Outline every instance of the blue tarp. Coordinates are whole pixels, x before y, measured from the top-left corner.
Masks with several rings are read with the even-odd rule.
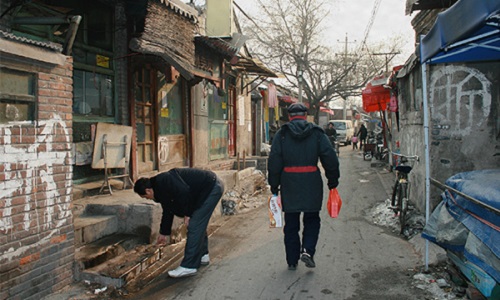
[[[421,62],[434,63],[444,63],[500,60],[500,0],[460,0],[447,10],[439,14],[435,23],[427,35],[423,38],[420,52]]]
[[[422,236],[446,249],[461,253],[469,260],[485,271],[498,282],[500,282],[500,215],[493,210],[500,210],[500,169],[492,169],[459,173],[449,178],[444,184],[479,201],[476,203],[453,192],[445,191],[442,195],[443,200],[433,212],[424,230]]]

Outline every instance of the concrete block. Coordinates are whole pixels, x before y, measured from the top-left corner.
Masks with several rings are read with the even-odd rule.
[[[118,226],[118,222],[117,217],[112,215],[106,216],[82,216],[74,219],[75,233],[75,243],[77,247],[84,244],[90,243],[99,239],[105,236],[110,235],[117,232]]]

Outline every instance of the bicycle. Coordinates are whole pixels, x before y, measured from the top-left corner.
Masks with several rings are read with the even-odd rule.
[[[340,153],[339,146],[339,142],[337,140],[336,136],[328,136],[329,140],[333,147],[337,155],[338,157]]]
[[[412,166],[408,165],[409,161],[419,161],[419,157],[415,155],[416,156],[408,156],[397,153],[391,152],[394,155],[400,157],[400,164],[395,167],[397,177],[394,185],[393,190],[391,201],[391,209],[396,213],[394,214],[399,214],[400,228],[400,234],[404,234],[407,225],[406,223],[409,204],[410,198],[410,187],[409,176],[408,176],[412,169]]]

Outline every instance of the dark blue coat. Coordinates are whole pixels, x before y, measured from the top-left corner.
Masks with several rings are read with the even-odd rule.
[[[277,132],[272,144],[268,164],[268,180],[272,191],[280,190],[282,203],[284,212],[315,212],[321,210],[323,197],[323,184],[321,174],[318,168],[318,161],[321,161],[330,188],[337,187],[340,175],[337,155],[322,128],[304,120],[294,120],[286,124]]]
[[[179,217],[191,216],[193,212],[201,206],[212,190],[215,184],[217,178],[216,174],[211,171],[192,168],[174,168],[167,172],[162,173],[150,178],[154,192],[155,202],[162,204],[162,218],[160,228],[160,233],[164,235],[170,235],[174,216],[175,215]]]

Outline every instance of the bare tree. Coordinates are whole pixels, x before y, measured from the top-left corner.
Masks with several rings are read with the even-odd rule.
[[[262,0],[256,0],[261,8],[259,15],[252,19],[252,23],[246,22],[245,33],[250,32],[254,41],[253,50],[266,64],[279,70],[285,76],[290,87],[298,89],[301,77],[303,91],[315,114],[315,121],[318,121],[320,106],[336,99],[346,99],[351,96],[359,96],[369,80],[385,68],[385,61],[381,56],[373,56],[366,45],[355,53],[339,53],[324,45],[323,22],[329,13],[327,0],[276,0],[269,2]]]

